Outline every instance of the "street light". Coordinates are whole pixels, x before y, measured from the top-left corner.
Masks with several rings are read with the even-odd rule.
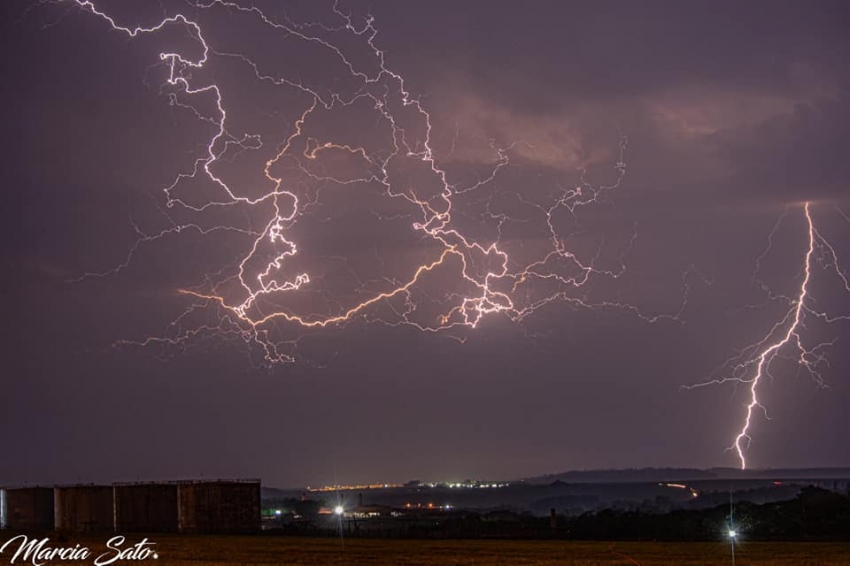
[[[737,538],[738,534],[737,530],[733,528],[728,528],[727,534],[731,544],[732,560],[732,566],[735,566],[735,542]]]

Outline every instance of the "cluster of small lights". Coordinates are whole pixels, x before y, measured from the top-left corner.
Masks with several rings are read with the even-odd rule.
[[[699,492],[694,488],[690,487],[685,484],[677,483],[659,483],[659,485],[667,487],[679,489],[688,490],[694,499],[699,496]]]
[[[481,483],[474,482],[470,483],[451,483],[445,484],[446,487],[454,489],[474,489],[472,488],[489,489],[504,488],[509,486],[509,483]]]
[[[405,503],[405,508],[410,509],[418,509],[441,510],[449,510],[453,509],[453,506],[449,504],[439,505],[430,502],[426,504],[420,503],[413,504],[411,503]]]
[[[438,488],[461,489],[491,489],[508,487],[511,484],[507,482],[491,482],[467,481],[465,482],[432,482],[422,483],[417,487]]]
[[[403,487],[402,484],[388,483],[375,483],[371,484],[341,484],[329,485],[318,487],[307,487],[306,489],[311,492],[332,492],[345,491],[366,490],[389,489]]]
[[[374,483],[370,484],[337,484],[318,487],[306,487],[307,491],[312,492],[335,492],[365,490],[394,489],[406,487],[404,484],[392,483]],[[460,489],[491,489],[504,488],[509,486],[510,482],[489,482],[470,481],[466,482],[429,482],[418,484],[418,487]]]

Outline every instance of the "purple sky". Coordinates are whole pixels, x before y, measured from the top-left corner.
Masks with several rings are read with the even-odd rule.
[[[824,388],[796,363],[794,347],[783,348],[757,390],[771,420],[756,410],[746,458],[753,467],[848,465],[850,322],[817,317],[850,315],[850,298],[834,261],[849,267],[850,86],[848,9],[843,2],[515,2],[339,2],[256,2],[269,21],[220,3],[95,1],[119,26],[150,26],[180,12],[203,31],[178,23],[132,39],[71,0],[42,4],[16,0],[2,4],[4,197],[0,249],[5,281],[0,415],[0,483],[260,476],[267,485],[516,477],[585,467],[738,466],[732,445],[750,400],[747,383],[686,390],[681,387],[731,375],[716,369],[783,320],[801,286],[808,241],[805,200],[817,231],[806,323],[799,328],[804,346],[829,357],[819,368]],[[277,241],[269,230],[275,201],[203,206],[231,198],[202,171],[174,185],[171,208],[164,190],[202,158],[222,119],[211,90],[190,97],[183,84],[169,85],[168,52],[199,61],[205,44],[211,48],[201,68],[175,70],[193,89],[216,85],[224,102],[227,136],[216,142],[211,170],[237,198],[257,200],[275,190],[263,169],[282,181],[277,213],[286,218]],[[321,329],[294,323],[332,319],[383,293],[392,295]],[[299,288],[250,296],[260,282],[294,283],[301,273],[310,276]],[[486,279],[492,287],[491,303],[473,303]],[[447,260],[418,278],[416,268],[437,261],[448,248]],[[220,297],[225,305],[188,296],[186,290]],[[616,168],[625,135],[625,176]],[[371,41],[366,18],[371,11],[377,33]],[[162,237],[139,243],[139,234]]]

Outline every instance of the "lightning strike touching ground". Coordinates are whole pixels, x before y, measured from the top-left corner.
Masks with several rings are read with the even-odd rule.
[[[484,171],[471,181],[455,181],[434,151],[432,115],[406,88],[403,76],[387,67],[384,51],[375,44],[378,32],[371,14],[359,19],[333,4],[333,24],[315,22],[298,24],[285,17],[277,19],[253,5],[224,0],[190,1],[191,15],[176,12],[147,27],[121,22],[90,0],[60,0],[104,21],[105,27],[133,39],[182,29],[192,46],[160,52],[170,104],[213,130],[202,154],[164,189],[165,201],[160,210],[170,227],[150,234],[135,226],[138,238],[124,261],[114,268],[82,277],[116,274],[127,268],[140,246],[185,232],[231,236],[244,247],[237,260],[201,277],[203,282],[177,291],[194,302],[160,335],[120,344],[184,346],[208,334],[235,338],[260,348],[266,365],[294,361],[296,346],[307,331],[359,321],[450,334],[478,327],[486,317],[499,314],[517,322],[557,300],[580,308],[625,310],[649,322],[679,318],[687,293],[678,314],[646,315],[629,303],[590,297],[592,281],[617,281],[625,272],[625,258],[637,238],[634,228],[606,261],[607,244],[601,241],[589,246],[573,244],[585,234],[580,213],[588,204],[608,205],[608,193],[618,188],[625,174],[625,136],[611,154],[614,181],[596,186],[585,180],[586,167],[579,165],[580,176],[573,185],[554,184],[543,197],[515,189],[497,196],[493,188],[523,141],[501,145],[489,139]],[[419,246],[418,261],[387,273],[387,259],[374,247],[374,271],[365,275],[352,268],[344,257],[305,253],[322,234],[300,241],[296,231],[303,222],[330,222],[317,216],[334,192],[362,190],[374,197],[376,189],[384,208],[373,210],[374,224],[403,221]],[[277,72],[255,56],[231,46],[218,48],[203,18],[223,15],[324,56],[343,76],[334,78],[333,87]],[[277,141],[261,133],[238,132],[231,117],[239,113],[228,102],[232,87],[212,78],[211,66],[235,65],[259,87],[276,89],[301,102],[289,131]],[[336,112],[359,113],[369,118],[382,145],[346,134],[328,140],[321,121]],[[259,153],[263,188],[246,183],[228,171],[229,164]],[[539,225],[537,237],[549,247],[531,250],[503,234],[525,225]],[[460,217],[475,217],[485,228],[473,235],[458,222]],[[346,272],[347,288],[332,285],[322,272]],[[501,209],[498,199],[511,199],[521,213]],[[341,45],[354,43],[367,55],[351,56]],[[219,217],[223,210],[233,221],[203,221],[204,214]],[[198,219],[188,222],[173,220],[175,210]],[[456,151],[458,130],[447,158]],[[261,221],[243,222],[248,215]]]
[[[815,302],[810,290],[816,259],[824,269],[833,271],[843,285],[845,291],[850,293],[847,274],[840,266],[834,246],[817,230],[812,214],[810,202],[805,202],[802,207],[806,222],[806,250],[802,270],[802,280],[794,296],[788,297],[773,294],[764,282],[758,282],[772,300],[789,302],[789,307],[782,318],[774,324],[764,338],[744,349],[741,355],[731,359],[721,366],[721,370],[730,372],[728,376],[707,381],[687,388],[693,388],[730,382],[746,384],[749,397],[742,426],[729,449],[736,453],[742,469],[747,467],[746,453],[752,439],[751,431],[756,413],[761,411],[767,418],[767,412],[760,400],[759,389],[765,377],[771,377],[771,364],[786,350],[790,350],[800,371],[808,373],[820,387],[825,385],[818,366],[828,364],[824,350],[834,344],[835,340],[806,345],[803,334],[807,328],[807,317],[813,317],[827,323],[850,319],[848,316],[833,316],[815,309]],[[787,210],[771,231],[767,245],[757,261],[752,281],[756,281],[761,262],[771,250],[773,239],[781,222],[788,215]]]

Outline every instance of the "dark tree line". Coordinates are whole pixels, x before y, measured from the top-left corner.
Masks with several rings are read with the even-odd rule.
[[[503,510],[485,513],[458,510],[448,513],[411,513],[395,518],[344,522],[343,526],[350,536],[420,538],[482,538],[531,539],[699,541],[714,541],[726,538],[730,528],[734,528],[743,540],[784,541],[850,541],[850,496],[808,486],[791,500],[761,504],[742,502],[738,504],[724,504],[702,509],[676,509],[664,512],[662,506],[655,505],[629,509],[610,508],[572,516],[556,515],[554,525],[551,519]],[[330,528],[327,521],[306,520],[288,526],[279,532],[296,535],[336,535],[339,527]],[[306,516],[318,511],[316,502],[296,502]]]
[[[690,510],[673,510],[667,513],[650,513],[639,511],[619,511],[609,509],[581,515],[577,517],[559,519],[557,530],[570,538],[596,540],[668,540],[711,541],[727,536],[730,526],[748,540],[850,540],[850,496],[816,488],[804,488],[794,499],[761,505],[749,503],[719,505],[708,509]]]

